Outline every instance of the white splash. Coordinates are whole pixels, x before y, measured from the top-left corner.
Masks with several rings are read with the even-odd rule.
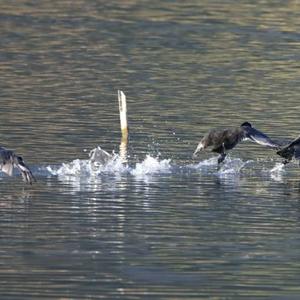
[[[106,181],[109,176],[115,178],[122,176],[133,176],[139,179],[146,180],[152,176],[163,174],[167,174],[179,172],[189,174],[194,172],[224,178],[238,177],[240,175],[253,174],[257,169],[257,162],[250,160],[244,161],[239,158],[233,158],[227,157],[224,162],[218,165],[217,157],[213,157],[193,164],[177,165],[176,163],[172,164],[170,159],[162,159],[148,154],[144,159],[137,163],[133,164],[124,163],[120,156],[114,153],[110,154],[98,147],[91,151],[90,159],[76,159],[70,162],[57,165],[51,165],[42,168],[39,172],[48,175],[58,176],[61,181],[95,182],[99,183],[99,180]],[[274,179],[278,179],[284,171],[284,164],[276,164],[274,168],[266,171]],[[99,155],[95,156],[95,149],[97,149]]]
[[[120,174],[128,171],[128,166],[124,165],[119,157],[115,157],[110,160],[104,165],[96,163],[90,160],[76,159],[68,163],[62,163],[62,165],[57,167],[47,166],[46,168],[48,172],[53,175],[62,176],[71,176],[88,177],[92,177],[97,176],[101,174],[116,174],[116,173]]]
[[[199,163],[187,166],[190,168],[198,170],[202,172],[215,174],[221,177],[230,176],[234,176],[240,174],[241,170],[248,164],[252,162],[251,160],[247,161],[244,161],[238,158],[233,158],[227,157],[219,166],[218,163],[218,158],[216,157],[212,157],[212,158],[201,161]],[[217,171],[216,173],[216,168],[220,168]]]
[[[153,174],[162,173],[170,173],[171,171],[170,159],[164,159],[160,161],[159,159],[152,157],[149,155],[147,155],[144,161],[136,164],[135,168],[131,170],[131,174],[135,176],[141,176]]]
[[[226,159],[225,162],[218,171],[217,174],[222,177],[239,175],[246,164],[247,164],[252,161],[246,161],[246,162],[238,158],[234,159]]]
[[[69,163],[62,163],[62,165],[56,168],[51,166],[47,166],[47,171],[48,171],[53,175],[72,175],[76,176],[78,175],[89,174],[90,172],[89,167],[88,163],[87,165],[88,160],[84,160],[76,159]]]
[[[199,163],[191,165],[190,166],[191,168],[196,169],[202,169],[213,167],[217,165],[218,163],[218,159],[217,157],[214,157],[207,159],[199,162]]]
[[[147,155],[145,159],[142,162],[138,163],[133,167],[131,167],[123,162],[119,155],[115,154],[111,154],[109,158],[108,157],[104,163],[101,158],[100,160],[95,160],[91,154],[90,159],[76,159],[72,161],[67,163],[63,163],[58,166],[47,166],[46,169],[49,174],[57,176],[63,180],[72,176],[82,179],[89,179],[97,177],[103,175],[112,175],[116,176],[129,174],[135,176],[142,176],[162,173],[166,174],[171,172],[171,168],[170,159],[161,159],[150,156],[152,155]]]
[[[284,168],[285,165],[282,163],[276,163],[274,167],[270,170],[270,173],[280,173],[285,171]]]
[[[211,175],[215,172],[218,165],[218,158],[216,157],[211,157],[213,158],[206,159],[195,164],[191,164],[187,165],[185,169],[188,171],[193,172],[208,174],[212,174]]]
[[[282,176],[285,172],[285,168],[284,170],[285,165],[282,163],[276,163],[274,167],[269,171],[270,173],[271,178],[274,180],[279,182],[282,181]]]

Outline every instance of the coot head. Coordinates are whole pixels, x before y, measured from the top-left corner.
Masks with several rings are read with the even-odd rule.
[[[252,127],[251,123],[247,122],[245,122],[241,124],[241,127]]]

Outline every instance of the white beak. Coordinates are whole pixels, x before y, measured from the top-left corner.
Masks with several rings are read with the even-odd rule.
[[[195,158],[196,157],[198,152],[200,152],[203,148],[204,150],[204,147],[202,143],[200,142],[197,147],[195,151],[194,152],[192,157]]]

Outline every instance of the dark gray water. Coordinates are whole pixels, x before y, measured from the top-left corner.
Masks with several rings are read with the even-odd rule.
[[[0,125],[1,145],[16,150],[32,168],[38,182],[32,186],[26,186],[19,175],[11,178],[1,174],[0,227],[0,299],[156,299],[300,299],[300,169],[295,161],[283,169],[275,152],[247,142],[233,150],[221,169],[217,169],[215,155],[206,152],[196,161],[191,156],[201,136],[211,127],[237,125],[247,120],[271,136],[293,138],[299,135],[300,54],[300,7],[297,1],[121,1],[50,1],[9,0],[0,2],[0,94],[1,112]],[[117,89],[126,92],[128,100],[130,135],[128,166],[124,166],[118,158],[107,166],[91,170],[87,153],[98,145],[108,151],[118,153],[120,140]]]

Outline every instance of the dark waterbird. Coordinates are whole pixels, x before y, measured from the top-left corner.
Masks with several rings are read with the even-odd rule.
[[[27,183],[31,184],[36,181],[32,173],[29,168],[25,164],[22,158],[14,153],[13,151],[0,147],[0,167],[1,171],[2,171],[8,175],[11,176],[13,175],[13,169],[16,168],[20,171],[24,181]]]
[[[287,164],[288,163],[294,158],[300,160],[300,135],[299,137],[295,139],[289,143],[284,146],[280,146],[280,148],[277,152],[277,154],[284,158],[283,164]]]
[[[234,148],[241,141],[249,139],[259,144],[272,148],[278,149],[278,144],[272,141],[268,136],[256,129],[248,122],[244,122],[240,127],[220,129],[213,129],[208,132],[200,141],[192,157],[196,157],[196,154],[200,151],[210,147],[212,152],[215,152],[221,154],[218,158],[218,163],[223,162],[227,154],[227,151]]]

